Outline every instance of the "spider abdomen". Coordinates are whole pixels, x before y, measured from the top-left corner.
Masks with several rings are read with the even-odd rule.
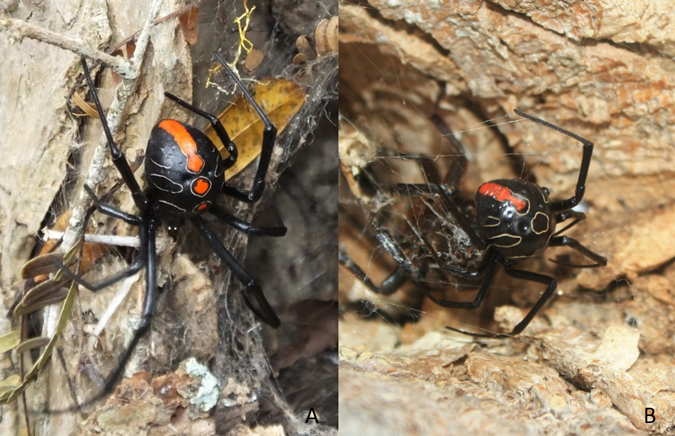
[[[156,210],[176,216],[188,218],[206,212],[221,193],[224,180],[223,174],[225,165],[220,154],[210,139],[198,129],[175,120],[166,119],[159,122],[152,130],[145,155],[145,171],[149,186],[156,201]]]
[[[517,179],[500,179],[488,182],[480,186],[475,198],[477,213],[481,230],[488,243],[494,247],[503,255],[508,258],[524,258],[533,256],[538,254],[548,246],[549,241],[555,230],[556,222],[555,214],[550,205],[547,191],[532,183]]]

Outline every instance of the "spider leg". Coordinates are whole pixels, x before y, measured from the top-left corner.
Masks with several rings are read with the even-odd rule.
[[[377,286],[368,276],[351,258],[341,247],[338,250],[338,262],[348,270],[367,287],[374,292],[383,295],[390,295],[397,291],[409,278],[412,279],[422,280],[428,271],[425,263],[421,269],[416,269],[412,263],[407,257],[389,231],[377,222],[374,215],[371,215],[371,223],[377,232],[374,236],[371,231],[366,231],[366,234],[370,240],[376,240],[390,254],[397,265],[394,271],[381,282],[380,286]],[[345,217],[350,217],[346,213]]]
[[[125,351],[122,355],[114,371],[109,374],[102,389],[95,395],[79,405],[64,409],[52,410],[46,409],[41,412],[45,413],[56,414],[72,412],[97,402],[112,392],[117,382],[123,374],[126,366],[141,338],[149,331],[158,295],[157,282],[157,270],[156,233],[159,222],[152,218],[147,225],[141,226],[139,236],[141,240],[139,260],[142,265],[147,265],[146,272],[146,293],[144,298],[143,311],[141,321]],[[80,283],[76,278],[71,276],[70,271],[66,269],[64,273],[74,280]]]
[[[512,269],[509,265],[505,263],[504,268],[507,275],[518,279],[540,283],[547,285],[546,290],[521,322],[516,325],[510,333],[492,334],[482,334],[460,330],[450,327],[445,328],[471,336],[495,339],[508,338],[516,335],[522,332],[529,324],[541,308],[550,298],[553,294],[557,286],[557,281],[552,277],[528,271]]]
[[[560,212],[556,215],[556,222],[558,223],[566,221],[568,219],[572,218],[578,221],[582,221],[586,219],[585,213],[576,211],[572,209],[566,211]]]
[[[83,287],[93,292],[97,292],[122,280],[135,274],[145,266],[145,260],[143,256],[140,256],[130,267],[111,276],[95,284],[89,283],[73,272],[60,260],[56,257],[52,257],[51,259],[54,265],[59,269],[70,279],[74,281]]]
[[[559,235],[563,233],[573,227],[580,222],[586,219],[586,215],[584,213],[571,210],[563,212],[556,214],[556,222],[560,223],[570,218],[575,220],[562,229],[556,231],[553,235],[554,237]]]
[[[150,328],[156,305],[158,294],[158,288],[157,279],[158,269],[156,245],[156,232],[158,225],[157,220],[151,220],[150,223],[141,230],[141,234],[145,234],[145,243],[141,242],[144,246],[145,262],[147,266],[146,271],[146,292],[144,298],[143,311],[140,323],[137,327],[131,340],[113,372],[109,374],[101,391],[96,395],[79,406],[81,407],[86,406],[94,403],[112,392],[116,384],[123,374],[127,364],[141,339],[146,335]]]
[[[96,196],[94,192],[89,186],[85,184],[84,188],[91,198],[96,208],[100,212],[104,214],[121,220],[131,225],[137,226],[141,226],[143,223],[143,219],[138,216],[130,214],[103,203],[101,203],[100,199]]]
[[[52,263],[56,266],[69,278],[90,291],[96,292],[135,274],[145,266],[147,256],[143,253],[144,241],[144,230],[139,231],[141,252],[137,260],[127,269],[119,272],[95,284],[90,283],[71,271],[62,261],[59,257],[55,256],[51,258]],[[103,214],[122,220],[131,225],[140,226],[143,230],[143,220],[141,217],[126,213],[109,205],[101,203],[99,199],[91,188],[85,184],[84,188],[91,198],[95,206]]]
[[[557,282],[553,277],[528,271],[512,269],[505,265],[505,270],[506,274],[512,277],[523,280],[535,282],[547,285],[547,288],[539,299],[521,322],[515,326],[511,333],[507,336],[512,336],[520,333],[524,330],[541,308],[551,297],[557,287]]]
[[[351,258],[342,248],[338,248],[338,262],[346,268],[367,287],[373,292],[384,295],[391,295],[396,291],[404,284],[408,277],[402,268],[397,267],[394,272],[384,279],[379,287],[370,279],[367,275]]]
[[[418,283],[416,283],[425,296],[438,305],[442,307],[457,309],[463,309],[470,310],[479,307],[483,302],[491,286],[501,258],[494,251],[487,255],[477,271],[469,271],[454,267],[451,273],[463,278],[469,277],[474,278],[478,275],[483,275],[483,281],[473,301],[453,301],[436,298],[426,289]],[[453,328],[447,327],[452,330],[459,331]]]
[[[228,213],[221,208],[214,204],[209,210],[210,213],[235,229],[250,235],[259,236],[284,237],[288,229],[284,226],[268,227],[257,226],[246,222]]]
[[[568,199],[551,203],[551,207],[556,211],[565,211],[574,207],[581,201],[584,195],[586,181],[593,151],[594,143],[582,137],[560,127],[528,114],[526,114],[518,110],[514,110],[515,113],[531,120],[546,127],[548,127],[575,139],[583,144],[583,155],[576,187],[574,195]]]
[[[217,117],[194,106],[166,91],[164,95],[190,111],[208,120],[215,131],[218,137],[229,153],[229,157],[225,161],[225,170],[231,167],[235,164],[238,157],[238,150],[235,144],[231,140],[223,125]]]
[[[244,96],[258,114],[265,126],[263,133],[262,147],[258,167],[254,179],[252,187],[249,191],[241,191],[233,187],[226,184],[223,187],[223,193],[242,201],[251,203],[259,200],[262,195],[265,185],[265,178],[271,159],[277,133],[277,129],[262,109],[257,103],[236,74],[224,61],[218,53],[213,53],[216,59],[226,71],[231,78],[241,90]]]
[[[246,287],[244,298],[250,309],[269,326],[276,329],[280,326],[280,321],[276,314],[265,297],[261,288],[237,261],[234,257],[222,244],[200,216],[191,219],[192,222],[216,253],[232,272],[237,279]],[[254,300],[249,299],[251,294]]]
[[[574,239],[566,236],[559,236],[551,239],[549,246],[567,246],[577,251],[595,263],[583,265],[575,265],[565,264],[549,258],[551,262],[565,266],[579,268],[590,268],[606,266],[608,261],[605,257],[598,254],[585,247],[581,243]]]
[[[374,215],[371,215],[371,225],[375,228],[376,232],[375,238],[381,245],[392,257],[398,266],[396,270],[387,278],[382,282],[385,287],[385,292],[392,293],[402,285],[404,281],[401,276],[406,276],[415,282],[423,280],[428,271],[428,266],[426,262],[422,262],[422,266],[418,268],[411,262],[388,230],[377,222]],[[390,291],[391,287],[395,285],[398,284],[397,288]]]
[[[141,189],[124,155],[115,143],[111,133],[97,93],[87,65],[85,56],[81,56],[81,61],[85,77],[91,93],[100,119],[105,133],[112,158],[114,164],[120,173],[125,183],[130,190],[136,205],[142,211],[146,209],[148,205],[148,201]]]

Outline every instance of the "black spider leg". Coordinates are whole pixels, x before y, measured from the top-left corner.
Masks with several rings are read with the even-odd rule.
[[[235,144],[230,140],[229,136],[221,122],[217,117],[194,106],[166,91],[164,95],[185,108],[208,120],[215,131],[218,137],[227,150],[229,154],[228,158],[225,161],[225,170],[233,166],[238,158],[238,150]]]
[[[135,274],[146,266],[147,256],[143,251],[148,242],[144,242],[144,224],[142,218],[125,212],[106,204],[101,203],[91,188],[86,185],[83,187],[91,197],[97,209],[104,214],[122,220],[131,225],[140,227],[141,231],[139,232],[140,244],[140,253],[137,259],[125,270],[123,270],[95,284],[90,283],[86,281],[81,277],[73,272],[56,257],[52,257],[52,262],[69,278],[90,291],[96,292]]]
[[[391,294],[403,284],[405,277],[414,282],[419,282],[425,279],[428,272],[428,265],[423,259],[420,267],[416,267],[405,254],[388,229],[378,223],[374,214],[371,214],[371,224],[376,231],[375,237],[380,244],[392,257],[397,265],[396,270],[385,279],[380,287],[382,294],[382,287],[386,288],[384,294]],[[396,289],[391,290],[390,287],[398,285]],[[408,223],[411,228],[413,227]]]
[[[408,278],[403,270],[397,267],[388,277],[383,280],[382,284],[378,287],[368,276],[351,258],[346,252],[342,246],[338,247],[338,262],[342,265],[367,287],[372,291],[384,295],[390,295],[399,289],[405,282]],[[339,209],[343,212],[340,216],[354,225],[361,225],[356,222],[351,215],[343,211],[340,204]],[[364,234],[371,243],[376,243],[377,239],[370,231],[364,229]]]
[[[564,264],[554,261],[554,263],[577,268],[592,268],[606,266],[608,262],[606,258],[594,252],[583,245],[575,239],[565,236],[561,236],[559,237],[555,237],[551,239],[549,245],[550,247],[561,246],[569,247],[577,251],[595,263],[578,265],[572,264]]]
[[[584,213],[571,210],[557,214],[557,221],[562,222],[570,217],[574,219],[571,223],[562,229],[555,232],[548,246],[567,246],[576,250],[580,253],[594,262],[593,264],[571,264],[560,262],[554,259],[549,258],[549,261],[562,266],[578,268],[592,268],[606,266],[607,262],[606,258],[596,253],[584,246],[576,240],[572,238],[564,236],[558,236],[568,230],[578,223],[586,219],[586,215]]]
[[[368,276],[351,258],[344,250],[341,246],[338,250],[338,262],[348,270],[370,290],[375,293],[383,295],[390,295],[398,290],[408,279],[408,278],[403,269],[398,267],[386,278],[382,282],[380,286],[377,286]]]
[[[218,53],[213,53],[216,59],[226,71],[231,78],[241,90],[244,96],[258,114],[265,126],[263,133],[262,147],[259,162],[251,189],[248,191],[241,191],[226,183],[223,187],[222,192],[238,200],[250,203],[258,201],[261,197],[265,186],[265,177],[269,167],[277,133],[277,129],[262,109],[257,103],[236,74],[224,61]]]
[[[474,281],[482,278],[482,282],[478,292],[472,301],[462,302],[440,299],[432,295],[422,284],[418,283],[426,297],[441,307],[470,310],[479,307],[483,302],[491,286],[500,261],[500,256],[493,250],[489,250],[485,255],[479,265],[475,270],[471,270],[458,267],[442,262],[436,255],[434,251],[432,251],[434,257],[444,273],[448,273],[455,277],[467,280]],[[426,238],[422,238],[426,245],[431,246]]]
[[[232,272],[237,279],[247,288],[244,294],[244,299],[251,310],[269,326],[276,329],[280,326],[280,321],[273,309],[265,297],[262,289],[237,261],[234,257],[223,245],[201,217],[198,216],[191,219],[192,222],[216,253]],[[249,293],[253,296],[254,300],[250,300]]]
[[[377,286],[357,264],[340,248],[338,255],[338,261],[361,281],[373,292],[384,295],[390,295],[397,291],[408,279],[414,282],[418,282],[424,279],[428,271],[427,264],[423,262],[421,267],[416,267],[408,258],[396,241],[388,229],[378,223],[374,214],[371,214],[371,224],[376,231],[375,238],[380,244],[391,256],[397,265],[396,269]]]
[[[93,292],[100,290],[137,272],[146,265],[146,292],[144,297],[143,312],[140,323],[137,327],[135,333],[113,372],[108,375],[102,389],[97,394],[76,406],[63,409],[45,409],[40,412],[54,414],[67,413],[81,409],[97,402],[109,394],[122,376],[126,366],[140,340],[149,331],[158,295],[157,278],[157,272],[156,231],[159,225],[159,221],[151,216],[147,224],[142,224],[139,231],[140,247],[138,260],[129,268],[96,285],[91,285],[69,270],[62,263],[58,262],[59,266],[69,278]],[[108,206],[107,211],[115,210],[113,213],[125,213]]]
[[[518,323],[510,333],[490,334],[481,334],[457,329],[452,327],[446,326],[447,329],[471,336],[495,339],[500,339],[514,336],[522,332],[529,324],[544,304],[548,301],[555,291],[557,287],[557,281],[552,277],[528,271],[513,269],[507,260],[504,260],[504,269],[507,275],[518,279],[535,282],[547,285],[546,290],[520,323]]]
[[[144,299],[144,310],[140,326],[137,329],[127,349],[120,360],[116,369],[109,376],[101,392],[78,406],[59,410],[43,410],[42,413],[65,413],[78,410],[82,407],[96,402],[111,392],[117,381],[121,376],[129,359],[139,341],[149,329],[157,297],[157,269],[155,235],[159,222],[152,216],[146,223],[143,218],[132,215],[100,202],[91,188],[85,185],[85,189],[92,198],[97,208],[103,213],[122,220],[132,225],[139,226],[140,251],[138,259],[128,268],[94,285],[87,282],[67,268],[60,260],[53,257],[52,261],[71,279],[80,285],[94,292],[98,291],[136,273],[146,265],[146,276],[147,288]],[[120,173],[124,182],[130,190],[136,205],[144,215],[148,210],[148,200],[141,190],[131,168],[124,155],[114,142],[84,56],[80,56],[85,77],[96,106],[99,117],[102,123],[113,162]]]
[[[456,188],[451,186],[431,184],[423,183],[425,184],[417,184],[397,183],[390,190],[391,193],[396,195],[415,196],[419,196],[427,194],[437,194],[442,190],[452,196],[457,192]]]
[[[257,226],[242,220],[228,213],[215,204],[210,207],[209,212],[216,217],[237,230],[249,235],[260,236],[282,237],[286,235],[287,231],[286,227],[282,225],[281,226],[267,227]]]
[[[586,219],[585,213],[572,210],[568,210],[556,214],[556,223],[560,223],[564,222],[568,219],[572,218],[574,220],[568,224],[563,228],[558,230],[553,234],[553,237],[556,237],[570,229],[580,222]]]
[[[139,257],[146,257],[146,292],[144,297],[143,310],[141,321],[136,330],[126,350],[120,359],[115,370],[108,377],[103,387],[99,393],[79,406],[85,407],[94,403],[108,395],[114,388],[118,381],[122,376],[128,362],[140,341],[150,329],[158,295],[158,288],[157,279],[158,269],[156,245],[156,233],[159,223],[157,219],[150,219],[147,225],[142,226],[139,233],[141,246],[141,252]]]
[[[409,279],[408,272],[412,268],[412,264],[397,246],[396,252],[396,256],[392,255],[397,264],[395,270],[384,279],[378,287],[368,276],[351,258],[342,248],[338,248],[338,262],[348,270],[370,290],[375,293],[383,295],[390,295],[397,291]],[[400,260],[404,264],[398,264]]]
[[[115,143],[111,133],[97,93],[87,65],[85,56],[81,56],[81,61],[85,77],[89,87],[90,92],[94,100],[107,140],[111,154],[112,160],[114,164],[120,173],[125,183],[130,190],[135,203],[139,210],[144,211],[148,205],[147,197],[143,193],[124,155]]]
[[[469,280],[476,280],[482,277],[483,281],[473,301],[453,301],[436,298],[422,281],[424,277],[423,270],[417,270],[407,258],[393,239],[390,233],[384,227],[378,227],[378,238],[382,244],[397,262],[399,266],[398,270],[404,271],[403,279],[410,279],[425,296],[441,307],[470,310],[481,306],[490,288],[499,264],[504,262],[500,255],[494,250],[489,250],[476,270],[463,269],[441,262],[436,256],[432,254],[442,269],[457,277]],[[422,238],[431,253],[435,253],[428,241]],[[392,279],[392,276],[399,277],[396,272],[387,279]],[[379,293],[383,293],[381,284]]]
[[[562,212],[571,209],[577,205],[582,199],[584,195],[586,181],[593,151],[594,143],[582,137],[543,120],[524,113],[518,110],[514,110],[515,113],[531,120],[546,127],[548,127],[573,138],[577,140],[583,144],[583,155],[576,187],[574,195],[568,199],[551,203],[551,206],[555,212]]]

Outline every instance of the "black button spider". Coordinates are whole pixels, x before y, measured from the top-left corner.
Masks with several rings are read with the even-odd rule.
[[[156,232],[163,223],[172,234],[187,220],[191,221],[214,251],[229,268],[237,279],[247,287],[243,297],[251,310],[272,328],[279,328],[280,320],[266,299],[261,288],[217,238],[201,216],[206,211],[238,230],[251,235],[280,237],[285,235],[286,227],[259,227],[243,221],[228,213],[216,204],[217,197],[223,194],[245,202],[256,202],[261,198],[265,185],[265,177],[269,166],[277,132],[276,128],[239,79],[218,54],[214,53],[216,59],[240,89],[264,123],[262,150],[251,190],[241,191],[225,182],[224,171],[233,166],[237,159],[237,150],[218,118],[197,108],[169,93],[165,93],[166,97],[209,121],[229,153],[229,158],[223,159],[211,140],[200,130],[176,120],[163,119],[152,129],[145,156],[145,172],[148,186],[145,190],[141,189],[124,155],[114,142],[110,131],[84,57],[81,61],[85,77],[102,123],[114,164],[132,195],[140,215],[132,215],[101,202],[89,186],[84,187],[93,200],[98,211],[139,228],[140,248],[137,258],[127,269],[95,284],[88,283],[56,259],[53,260],[68,277],[87,289],[96,292],[138,272],[145,267],[146,291],[141,322],[115,370],[109,375],[101,392],[80,406],[92,404],[110,392],[121,375],[138,342],[149,330],[158,295],[157,273]]]
[[[572,210],[582,200],[593,149],[593,143],[575,134],[550,123],[517,110],[517,114],[576,139],[583,144],[583,155],[574,196],[564,200],[550,202],[548,189],[520,179],[502,179],[490,181],[480,186],[475,196],[475,212],[469,217],[459,203],[459,192],[456,188],[466,169],[466,159],[463,146],[445,126],[441,125],[459,157],[454,163],[447,178],[452,184],[443,184],[435,176],[428,177],[432,183],[422,184],[397,184],[392,189],[393,194],[413,196],[433,195],[442,203],[443,207],[465,233],[473,246],[485,254],[476,268],[460,267],[440,257],[439,252],[429,240],[429,235],[416,234],[428,256],[414,256],[420,265],[415,264],[388,230],[371,214],[371,223],[375,229],[377,240],[396,262],[397,268],[377,287],[361,268],[349,258],[342,249],[339,253],[339,262],[349,270],[374,292],[388,295],[400,288],[407,280],[411,280],[422,293],[438,305],[449,308],[474,309],[482,305],[500,264],[508,275],[517,279],[545,284],[546,289],[527,315],[507,334],[484,334],[465,331],[450,327],[448,329],[476,337],[503,338],[521,333],[555,291],[558,283],[553,277],[515,268],[518,262],[539,255],[548,247],[567,246],[577,251],[594,263],[586,265],[565,265],[580,268],[606,266],[606,258],[593,252],[574,239],[560,234],[586,218],[584,213]],[[427,285],[422,282],[430,271],[429,256],[442,273],[470,281],[483,280],[473,301],[463,302],[440,299],[431,294]],[[573,220],[563,229],[556,231],[556,225],[569,219]]]

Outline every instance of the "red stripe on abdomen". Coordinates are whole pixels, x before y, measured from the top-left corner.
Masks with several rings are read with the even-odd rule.
[[[511,190],[501,185],[492,182],[488,182],[480,186],[479,191],[480,194],[493,198],[498,201],[503,202],[507,201],[513,204],[519,212],[525,211],[527,208],[527,203],[526,201],[515,196]]]
[[[188,158],[187,168],[190,172],[197,173],[204,167],[204,161],[197,153],[197,147],[194,139],[181,123],[177,121],[167,119],[161,121],[158,126],[160,128],[164,130],[172,136],[182,152]]]

